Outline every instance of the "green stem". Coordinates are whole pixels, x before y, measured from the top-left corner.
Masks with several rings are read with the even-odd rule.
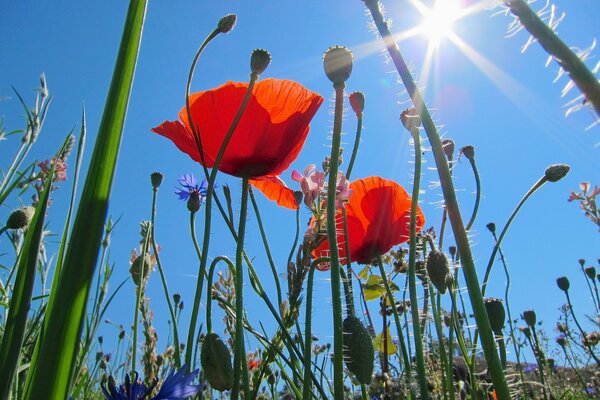
[[[236,312],[235,319],[235,332],[234,373],[234,385],[231,394],[231,399],[237,399],[239,395],[239,386],[241,382],[244,389],[244,394],[246,399],[250,398],[249,386],[247,373],[243,373],[245,361],[243,314],[243,250],[246,224],[249,186],[248,177],[242,178],[242,189],[240,211],[240,218],[238,228],[238,236],[236,249],[235,270],[235,308]]]
[[[146,260],[146,255],[148,250],[150,238],[149,237],[149,233],[148,231],[143,239],[142,253],[138,256],[141,257],[139,276],[139,284],[137,284],[136,297],[133,325],[132,342],[131,372],[132,376],[136,373],[137,349],[137,337],[138,329],[139,311],[142,298],[144,294],[144,290],[146,282],[145,274]]]
[[[346,260],[347,273],[345,275],[345,279],[343,280],[346,300],[347,315],[355,316],[355,308],[353,291],[352,276],[352,269],[351,265],[352,261],[351,258],[349,241],[350,239],[347,223],[347,212],[344,207],[342,210],[342,220],[345,240],[344,241]]]
[[[582,328],[578,320],[574,311],[572,303],[568,291],[565,291],[566,296],[570,311],[574,321],[582,337],[583,344],[587,349],[592,358],[595,360],[598,365],[600,365],[600,361],[593,351],[591,346],[586,338],[587,337],[585,332]]]
[[[362,129],[362,118],[363,120],[362,114],[357,117],[357,127],[354,145],[350,161],[347,170],[346,175],[346,179],[350,180],[350,176],[356,159],[360,142],[361,135]]]
[[[572,80],[584,95],[587,101],[591,103],[599,117],[600,115],[600,84],[592,71],[589,70],[581,59],[573,52],[569,46],[565,44],[551,28],[547,26],[529,6],[525,0],[505,0],[512,13],[518,17],[520,22],[531,35],[537,39],[540,44],[559,64],[569,75]]]
[[[209,267],[208,275],[207,280],[207,294],[206,317],[206,321],[207,333],[212,333],[212,292],[211,288],[213,280],[214,271],[217,264],[221,261],[225,262],[227,264],[231,271],[235,271],[235,267],[229,258],[222,256],[216,256],[211,263]]]
[[[160,261],[158,247],[155,240],[155,227],[156,201],[158,188],[154,188],[153,191],[151,222],[150,228],[151,228],[150,238],[153,251],[156,261],[162,284],[165,297],[168,307],[173,326],[173,331],[175,367],[179,370],[181,367],[181,358],[179,342],[178,326],[177,321],[171,300],[167,283],[162,265]]]
[[[502,365],[505,370],[507,367],[507,358],[505,342],[504,337],[503,335],[498,335],[497,337],[499,345],[500,356]]]
[[[475,221],[478,211],[480,203],[481,195],[481,182],[478,170],[475,161],[475,157],[470,157],[469,159],[473,172],[476,184],[476,197],[473,211],[470,219],[465,228],[469,232]]]
[[[334,357],[333,364],[334,398],[337,400],[343,400],[344,394],[343,359],[343,330],[340,273],[340,262],[338,248],[336,221],[336,188],[341,141],[341,136],[344,92],[345,82],[334,84],[335,94],[335,101],[334,124],[332,135],[332,149],[331,153],[327,200],[327,233],[329,242],[331,273],[331,285],[332,293],[334,340]]]
[[[389,54],[397,69],[407,91],[420,114],[422,122],[428,137],[434,156],[450,221],[459,252],[463,261],[463,270],[477,324],[481,332],[484,353],[498,398],[502,400],[510,400],[510,393],[498,355],[493,335],[486,312],[472,255],[468,238],[463,223],[458,205],[452,180],[439,134],[420,93],[413,80],[409,70],[381,13],[378,0],[365,0],[365,4],[370,11],[379,33],[383,39]]]
[[[383,260],[380,254],[377,255],[377,260],[387,296],[392,306],[392,310],[397,331],[403,359],[405,367],[405,374],[407,381],[407,385],[410,389],[412,399],[416,398],[413,387],[412,382],[411,363],[406,347],[400,319],[397,309],[395,299],[391,290],[384,267]]]
[[[409,264],[408,269],[409,289],[411,308],[413,331],[415,346],[415,352],[417,367],[417,374],[419,382],[422,399],[428,399],[429,396],[423,351],[423,347],[420,324],[420,316],[418,302],[418,297],[416,287],[416,248],[417,242],[416,233],[417,229],[416,222],[416,217],[420,187],[421,169],[421,150],[420,135],[418,129],[414,128],[410,130],[413,139],[415,150],[415,167],[410,216]]]
[[[445,388],[444,393],[444,399],[449,399],[454,400],[454,387],[452,379],[452,370],[448,358],[448,357],[453,355],[446,351],[445,341],[445,337],[443,333],[442,324],[438,307],[441,297],[438,291],[437,296],[437,301],[433,288],[430,292],[432,312],[437,335],[440,354],[440,358],[442,365],[442,375]]]
[[[205,204],[205,218],[203,242],[196,288],[186,348],[186,353],[185,362],[188,372],[193,369],[192,360],[192,352],[195,334],[197,319],[203,288],[203,281],[206,269],[211,232],[212,203],[214,192],[214,184],[220,163],[231,138],[250,99],[255,82],[258,78],[257,74],[252,73],[248,88],[236,115],[233,120],[220,148],[209,176]],[[190,113],[188,117],[191,126],[195,126]]]
[[[531,336],[527,336],[534,352],[534,355],[537,361],[539,370],[540,381],[542,388],[544,400],[548,400],[547,388],[544,369],[545,367],[545,357],[542,352],[537,335],[535,328],[532,326],[530,330],[533,336],[533,342]]]
[[[312,307],[313,287],[314,273],[315,269],[314,264],[311,266],[308,274],[307,283],[305,322],[305,334],[304,357],[304,368],[303,391],[303,399],[309,400],[311,399],[312,385],[312,381],[311,377],[312,373],[311,367],[312,345]]]

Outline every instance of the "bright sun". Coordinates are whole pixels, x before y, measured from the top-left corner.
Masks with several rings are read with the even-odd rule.
[[[452,31],[454,22],[462,17],[464,13],[463,8],[458,0],[436,0],[432,8],[428,8],[422,5],[417,9],[423,14],[423,21],[419,28],[420,33],[428,37],[432,45],[438,45],[441,40],[452,35]]]

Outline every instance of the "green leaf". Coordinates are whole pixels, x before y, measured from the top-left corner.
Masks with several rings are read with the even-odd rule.
[[[358,275],[359,278],[362,279],[367,279],[368,275],[370,271],[370,268],[367,266],[361,270]]]
[[[384,353],[384,343],[387,342],[387,354],[394,354],[397,352],[397,348],[392,339],[389,326],[387,328],[386,326],[387,341],[384,341],[384,336],[382,331],[374,340],[373,344],[376,350],[380,353]]]
[[[42,330],[36,344],[36,354],[27,378],[24,399],[52,399],[61,400],[67,398],[68,392],[79,344],[79,339],[85,315],[90,286],[93,279],[107,213],[108,203],[114,173],[141,40],[147,0],[131,0],[110,88],[91,161],[65,254],[59,279],[52,291]]]

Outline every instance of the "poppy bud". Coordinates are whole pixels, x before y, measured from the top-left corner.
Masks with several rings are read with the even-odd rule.
[[[562,277],[557,278],[557,284],[559,288],[560,289],[566,292],[568,291],[570,287],[570,283],[567,277],[564,276]]]
[[[351,107],[358,117],[361,117],[363,113],[365,102],[365,97],[363,93],[361,92],[354,92],[349,96],[349,100]]]
[[[581,267],[583,268],[585,264],[585,259],[579,259],[578,261]]]
[[[173,296],[173,300],[176,305],[180,303],[181,299],[181,295],[178,293],[174,293]]]
[[[504,326],[505,320],[505,312],[502,300],[495,298],[486,298],[484,302],[490,323],[491,328],[495,335],[502,336],[502,330]]]
[[[448,261],[444,253],[435,249],[434,251],[429,252],[427,259],[426,268],[430,279],[433,284],[441,294],[445,293],[447,288],[450,271]]]
[[[442,143],[444,152],[448,160],[452,160],[453,159],[453,155],[455,148],[454,142],[450,139],[446,139],[442,141]]]
[[[420,117],[416,111],[417,110],[413,107],[407,109],[402,112],[400,117],[401,121],[406,129],[410,131],[417,128],[421,125],[421,121]]]
[[[35,208],[31,206],[24,206],[26,207],[21,207],[11,213],[7,220],[6,224],[6,228],[15,230],[18,229],[25,229],[28,227],[32,220],[35,212]]]
[[[371,383],[374,364],[374,349],[372,340],[367,330],[359,319],[354,316],[349,316],[343,321],[344,341],[344,357],[347,367],[355,376],[358,382],[362,384],[367,384]]]
[[[153,172],[151,175],[151,183],[154,189],[158,189],[159,188],[161,184],[163,179],[163,175],[159,172]]]
[[[252,73],[260,75],[264,72],[270,63],[271,59],[269,52],[263,49],[256,49],[252,51],[251,60],[251,69]]]
[[[118,336],[119,340],[120,340],[124,339],[125,335],[125,331],[122,329],[121,329]]]
[[[300,205],[302,201],[304,196],[302,191],[294,191],[293,193],[295,200],[298,205]]]
[[[181,312],[184,308],[184,303],[182,300],[179,304],[179,309]]]
[[[496,232],[496,228],[495,223],[491,222],[486,225],[486,226],[489,231],[493,234]]]
[[[595,279],[596,275],[596,271],[595,267],[591,266],[586,268],[585,267],[585,272],[588,278],[593,281]]]
[[[189,197],[187,203],[187,207],[190,212],[193,213],[197,212],[200,208],[201,204],[201,200],[200,195],[197,191],[194,191],[190,192]]]
[[[524,319],[528,326],[533,327],[535,326],[537,318],[534,310],[528,310],[523,312],[523,319]]]
[[[348,48],[341,46],[336,46],[328,49],[324,55],[324,68],[327,76],[334,84],[344,83],[351,75],[353,64],[353,55]]]
[[[217,30],[221,33],[227,33],[231,31],[234,27],[237,19],[237,16],[234,14],[229,14],[219,20]]]
[[[472,161],[474,159],[475,155],[475,150],[473,146],[472,145],[468,145],[461,148],[460,153],[465,156],[468,160]]]
[[[140,255],[132,262],[131,266],[129,271],[135,284],[139,287],[141,283],[142,279],[147,279],[149,275],[152,264],[152,258],[147,252],[144,256]]]
[[[229,390],[233,387],[233,370],[231,362],[231,355],[227,347],[217,334],[213,333],[209,333],[204,339],[201,349],[201,363],[206,380],[208,381],[212,388],[220,391]]]
[[[546,179],[551,182],[557,182],[569,173],[570,167],[565,164],[556,164],[550,166],[545,170],[544,174]]]
[[[455,246],[449,246],[448,250],[451,256],[454,257],[455,257],[456,253],[456,249],[457,250]]]

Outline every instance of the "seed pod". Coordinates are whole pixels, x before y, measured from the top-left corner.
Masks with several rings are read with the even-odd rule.
[[[443,252],[437,250],[433,250],[428,254],[426,267],[429,278],[433,284],[441,294],[445,293],[448,285],[448,281],[450,273],[449,264],[447,258]]]
[[[563,164],[556,164],[550,166],[545,170],[544,174],[546,179],[551,182],[556,182],[560,180],[567,175],[570,169],[569,165]]]
[[[523,312],[523,318],[527,324],[528,325],[531,327],[534,327],[536,323],[537,319],[536,314],[534,310],[528,310]]]
[[[596,271],[595,267],[591,266],[586,268],[585,267],[585,272],[588,278],[593,281],[595,279],[596,275]]]
[[[157,189],[161,185],[163,178],[163,174],[159,172],[153,172],[151,175],[151,183],[153,187],[153,188]]]
[[[233,370],[231,360],[231,355],[227,347],[217,334],[213,333],[209,333],[204,339],[201,349],[201,363],[205,377],[211,386],[213,388],[220,391],[229,390],[233,387]]]
[[[362,384],[369,384],[372,378],[374,363],[374,349],[372,340],[367,330],[359,319],[354,316],[349,316],[343,321],[344,341],[344,357],[347,367],[355,376],[358,382]]]
[[[6,228],[15,230],[16,229],[25,229],[28,227],[32,220],[35,212],[35,208],[31,206],[24,206],[26,207],[21,207],[11,213],[6,223]]]
[[[566,292],[568,291],[570,287],[570,283],[567,277],[564,276],[562,277],[557,278],[557,284],[559,288],[560,289]]]
[[[256,49],[252,52],[251,59],[251,71],[254,73],[259,75],[263,73],[271,62],[271,56],[267,50],[261,49]]]
[[[323,61],[324,61],[324,67],[327,77],[335,84],[344,83],[351,75],[353,64],[353,55],[346,47],[340,46],[330,47],[325,53]]]
[[[505,312],[502,300],[495,298],[485,298],[484,303],[488,316],[490,322],[491,328],[495,335],[502,336],[502,330],[504,326],[505,320]]]
[[[141,283],[142,279],[147,279],[149,275],[152,264],[152,259],[150,255],[146,252],[145,256],[139,255],[132,263],[129,271],[135,284],[139,287]]]

